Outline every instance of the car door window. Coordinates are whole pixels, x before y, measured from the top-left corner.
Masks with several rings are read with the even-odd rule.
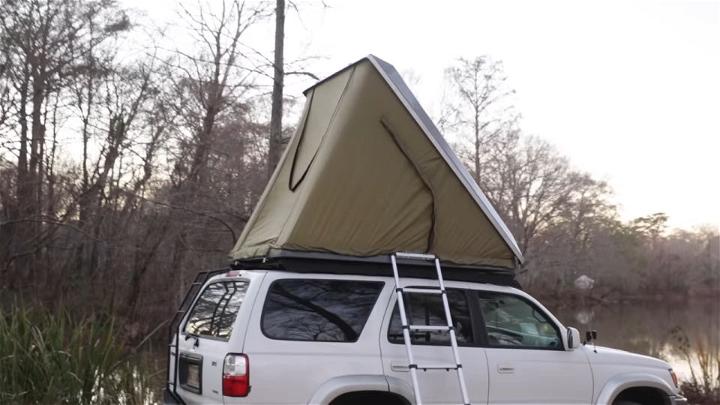
[[[441,295],[429,294],[406,293],[403,295],[409,324],[417,325],[447,326]],[[473,342],[473,335],[467,300],[463,290],[455,289],[448,289],[448,297],[452,318],[456,333],[458,344],[468,344]],[[449,345],[449,335],[447,331],[411,331],[412,344],[445,345]],[[388,338],[391,343],[404,344],[402,326],[398,308],[396,304],[388,331]]]
[[[478,293],[480,309],[484,320],[488,345],[492,347],[499,347],[545,349],[553,349],[558,350],[562,348],[561,340],[556,326],[541,310],[526,300],[516,295],[483,291]]]

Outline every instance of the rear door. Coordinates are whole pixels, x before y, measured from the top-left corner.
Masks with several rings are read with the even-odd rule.
[[[375,305],[378,301],[386,303],[390,292],[383,280],[374,277],[315,274],[309,275],[276,272],[268,275],[249,324],[250,331],[245,342],[245,350],[249,357],[252,391],[246,399],[248,403],[297,404],[314,403],[312,397],[320,391],[331,387],[338,389],[345,384],[354,384],[368,376],[382,376],[382,371],[377,340],[385,305]]]
[[[465,381],[472,404],[483,404],[487,402],[487,366],[484,348],[479,346],[472,321],[470,301],[467,290],[448,288],[448,297],[459,346],[459,353],[465,376]],[[383,333],[380,338],[384,372],[388,377],[390,390],[413,399],[411,380],[399,312],[394,298],[384,320]],[[418,370],[418,379],[422,402],[428,404],[459,404],[463,403],[456,370],[438,370],[426,371]],[[424,364],[452,364],[454,360],[447,332],[423,332],[412,332],[413,345],[412,349],[415,361],[420,367]],[[416,325],[447,326],[440,295],[405,293],[404,298],[409,324]]]
[[[215,403],[222,403],[222,371],[224,359],[227,353],[241,351],[243,331],[233,330],[238,328],[236,320],[246,299],[251,282],[249,278],[238,277],[239,272],[230,272],[226,275],[211,279],[203,288],[193,305],[180,329],[178,364],[176,371],[178,375],[178,393],[188,404]]]

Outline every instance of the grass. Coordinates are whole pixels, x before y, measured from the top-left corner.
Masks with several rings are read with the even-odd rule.
[[[679,386],[683,394],[687,397],[690,404],[703,405],[720,404],[720,346],[711,344],[710,337],[691,339],[678,327],[671,332],[676,341],[678,350],[690,368],[690,378]]]
[[[15,307],[0,314],[0,404],[142,404],[158,402],[157,394],[152,390],[151,376],[145,372],[137,358],[128,354],[119,340],[115,322],[109,317],[95,316],[77,320],[66,312],[52,313],[47,311]]]

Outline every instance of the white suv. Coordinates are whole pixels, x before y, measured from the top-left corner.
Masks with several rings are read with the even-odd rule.
[[[212,275],[191,294],[174,330],[169,357],[168,383],[165,398],[166,403],[207,404],[415,404],[396,298],[394,277],[319,273],[295,273],[273,270],[228,270]],[[685,399],[678,394],[676,379],[668,363],[657,359],[579,342],[578,330],[564,327],[549,311],[525,292],[507,285],[445,280],[446,289],[471,404],[685,404]],[[417,371],[422,403],[447,404],[463,403],[455,370]],[[411,334],[416,363],[448,363],[452,358],[447,332],[425,331]],[[403,293],[410,324],[443,325],[445,321],[440,295]],[[436,288],[437,279],[403,278],[403,287]]]

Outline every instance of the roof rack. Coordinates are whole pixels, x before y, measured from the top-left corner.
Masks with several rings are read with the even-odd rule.
[[[286,271],[299,273],[346,274],[392,277],[390,269],[390,259],[388,255],[383,255],[367,257],[360,257],[320,252],[304,252],[274,249],[268,256],[249,259],[235,260],[231,263],[231,268],[237,270],[261,269]],[[484,283],[521,288],[512,269],[488,266],[477,266],[459,265],[443,261],[443,273],[446,280]],[[407,258],[398,258],[397,262],[403,265],[403,273],[405,277],[428,279],[436,279],[434,263],[415,260]]]

